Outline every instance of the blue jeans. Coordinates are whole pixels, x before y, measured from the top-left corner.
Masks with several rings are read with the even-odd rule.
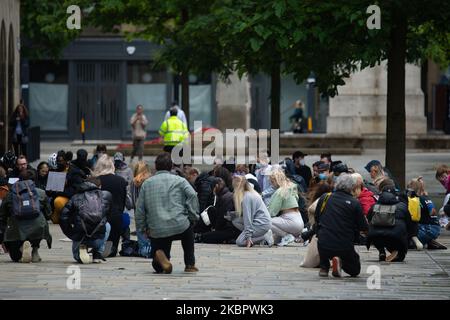
[[[110,223],[106,223],[105,228],[106,229],[105,233],[104,238],[97,239],[93,240],[73,241],[72,246],[72,250],[73,256],[76,261],[80,262],[79,252],[79,248],[81,244],[83,244],[97,252],[101,254],[103,254],[103,253],[105,249],[105,244],[109,236],[111,229]]]
[[[418,238],[422,244],[428,244],[431,240],[435,240],[440,234],[440,229],[441,229],[439,225],[423,224],[419,224],[418,233]]]
[[[139,254],[143,257],[150,258],[151,246],[150,239],[142,232],[138,231],[136,232],[137,236],[139,250]]]

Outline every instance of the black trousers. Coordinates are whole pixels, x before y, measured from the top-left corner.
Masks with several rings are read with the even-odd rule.
[[[376,247],[380,254],[385,253],[385,249],[387,249],[391,254],[393,250],[394,251],[398,251],[398,255],[396,259],[393,261],[398,262],[400,262],[404,260],[406,256],[407,252],[407,247],[399,240],[394,238],[388,237],[377,237],[372,239],[372,244]]]
[[[226,228],[228,229],[221,230],[217,230],[209,232],[204,233],[201,235],[201,239],[203,243],[214,244],[233,243],[237,239],[241,232],[236,228]]]
[[[361,269],[360,256],[356,253],[354,249],[348,250],[330,250],[323,248],[319,245],[318,249],[320,257],[320,268],[322,269],[329,270],[330,266],[330,261],[333,257],[337,257],[341,258],[343,271],[353,277],[359,275]]]
[[[112,241],[113,245],[112,243],[111,253],[108,257],[114,257],[117,255],[119,242],[120,241],[120,237],[122,233],[122,215],[113,215],[109,217],[108,218],[108,222],[110,223],[111,227],[110,235],[109,236],[108,241]]]
[[[5,246],[7,249],[12,260],[12,261],[17,262],[22,258],[22,253],[20,249],[25,241],[11,241],[9,242],[4,242]],[[41,239],[37,240],[32,240],[30,241],[32,248],[39,248],[41,240]]]
[[[22,139],[23,135],[16,135],[17,139],[16,142],[13,143],[13,147],[16,155],[18,156],[21,155],[25,155],[26,157],[26,144],[22,143]]]
[[[152,265],[155,271],[159,273],[163,272],[161,265],[155,261],[154,257],[156,250],[163,250],[168,259],[170,260],[170,254],[172,242],[176,240],[181,240],[182,247],[184,252],[184,261],[186,266],[195,266],[194,243],[194,235],[193,230],[191,225],[190,227],[183,232],[183,233],[164,238],[150,238],[151,246],[151,251]]]

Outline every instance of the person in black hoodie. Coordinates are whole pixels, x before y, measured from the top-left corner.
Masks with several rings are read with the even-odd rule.
[[[123,228],[122,229],[123,214],[125,206],[127,194],[127,183],[124,178],[121,177],[114,174],[115,170],[114,164],[112,160],[108,155],[104,154],[98,159],[93,172],[93,176],[99,178],[101,182],[101,189],[108,191],[112,194],[113,199],[111,209],[111,213],[108,217],[108,221],[111,226],[111,232],[107,241],[112,241],[111,253],[107,255],[108,251],[106,248],[105,256],[112,257],[116,256],[118,251],[118,247]]]
[[[213,190],[214,186],[215,177],[211,175],[207,172],[202,172],[196,179],[194,183],[194,187],[196,191],[199,202],[199,209],[201,213],[209,206],[213,204],[214,198]],[[202,219],[199,219],[194,227],[194,233],[202,233],[211,231],[211,227],[205,224]]]
[[[412,226],[411,216],[408,210],[408,205],[399,198],[397,194],[395,184],[392,179],[386,178],[380,183],[379,188],[381,193],[377,202],[368,212],[368,218],[370,226],[367,241],[367,247],[370,248],[371,243],[379,250],[379,261],[395,262],[404,260],[408,250],[408,234]],[[389,223],[384,223],[385,220],[380,220],[381,215],[388,215],[389,211],[395,218]],[[386,248],[391,253],[386,258]]]
[[[110,192],[100,190],[100,181],[97,179],[92,179],[82,183],[77,186],[77,192],[66,205],[62,211],[60,219],[60,226],[63,232],[68,238],[72,239],[72,250],[74,259],[81,263],[90,263],[90,258],[87,251],[88,247],[92,248],[93,252],[93,262],[100,262],[104,260],[103,253],[108,236],[111,228],[107,221],[107,217],[110,212],[112,201],[112,196]],[[86,201],[87,197],[94,199],[94,204],[98,200],[102,204],[98,207],[94,205],[88,211],[91,215],[87,217],[82,216],[88,212],[82,212],[87,203]],[[100,209],[100,213],[95,211]]]
[[[235,243],[235,241],[241,232],[228,220],[224,217],[230,212],[234,211],[233,193],[227,187],[223,179],[219,178],[215,178],[214,186],[213,190],[216,197],[216,205],[208,210],[208,214],[213,231],[204,233],[198,238],[198,242],[209,243],[215,243],[219,244],[226,243]]]
[[[318,249],[320,257],[320,268],[319,276],[323,277],[327,277],[330,266],[330,258],[332,261],[332,274],[336,277],[341,277],[341,268],[352,277],[356,277],[360,272],[361,267],[359,255],[355,252],[354,245],[355,239],[359,238],[359,232],[365,232],[368,228],[367,221],[363,214],[359,201],[354,197],[358,197],[358,183],[348,174],[341,174],[336,181],[334,193],[327,193],[319,198],[315,213],[315,222],[314,226],[318,239]]]

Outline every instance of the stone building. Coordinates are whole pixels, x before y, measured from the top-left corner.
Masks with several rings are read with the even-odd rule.
[[[2,0],[0,3],[0,154],[6,151],[8,144],[8,121],[10,115],[19,101],[20,63],[20,0]]]

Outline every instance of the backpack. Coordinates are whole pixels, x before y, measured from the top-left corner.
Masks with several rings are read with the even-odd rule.
[[[35,184],[30,180],[16,182],[12,187],[13,216],[19,220],[29,220],[34,219],[38,217],[40,213],[40,203],[39,196],[36,190]]]
[[[88,238],[92,237],[98,230],[102,226],[106,224],[106,218],[103,217],[102,194],[102,190],[95,190],[91,191],[87,191],[83,193],[80,206],[79,205],[78,213],[80,217],[82,227],[85,233]]]
[[[395,217],[396,205],[389,205],[375,204],[373,208],[373,215],[371,221],[371,225],[375,227],[391,227],[395,226]]]
[[[408,197],[408,210],[411,216],[411,220],[414,222],[419,222],[421,218],[421,213],[420,198],[418,197]]]

